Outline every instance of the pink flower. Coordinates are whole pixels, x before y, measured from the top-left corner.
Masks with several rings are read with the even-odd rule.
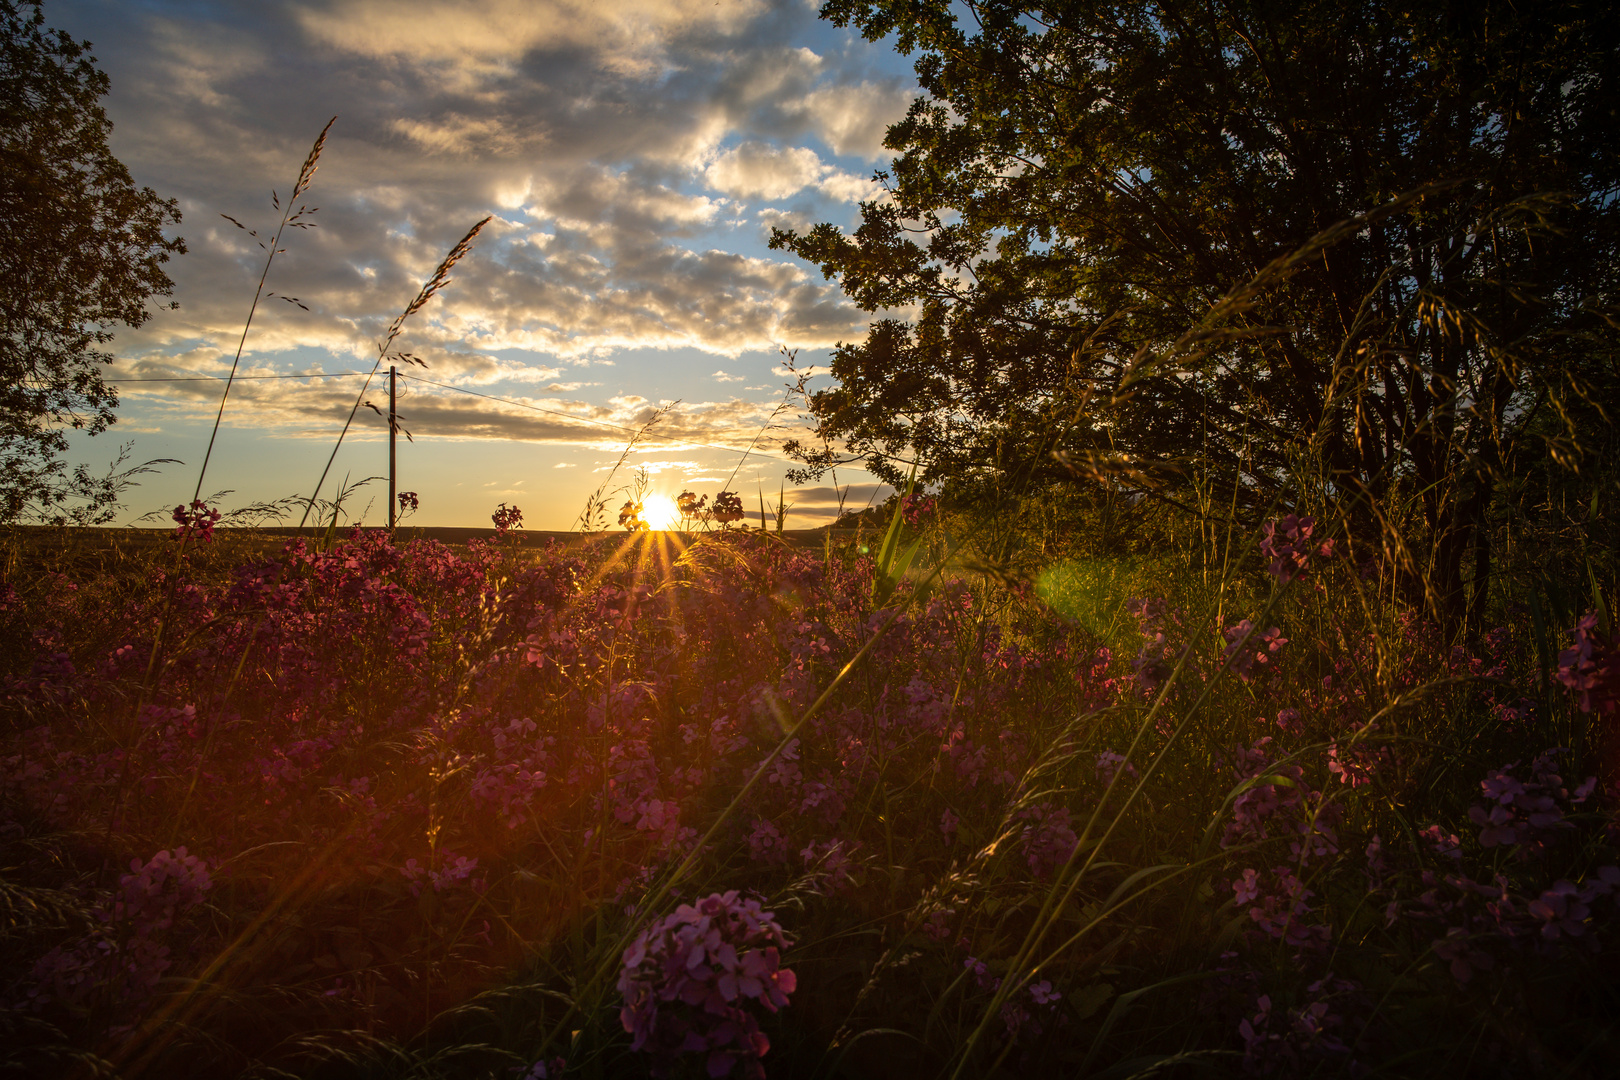
[[[790,943],[774,918],[754,900],[741,900],[736,890],[712,894],[647,926],[625,951],[618,987],[624,1000],[620,1021],[633,1038],[631,1049],[649,1053],[651,1075],[664,1078],[685,1055],[702,1055],[710,1077],[728,1076],[738,1065],[750,1080],[764,1080],[760,1060],[770,1047],[753,1011],[756,1007],[772,1013],[787,1005],[797,983],[793,971],[780,968],[779,951]]]
[[[1063,995],[1052,988],[1050,981],[1043,980],[1028,987],[1031,996],[1037,1004],[1055,1006]]]
[[[1253,667],[1256,663],[1265,664],[1270,662],[1271,656],[1288,643],[1288,639],[1282,637],[1280,628],[1273,627],[1257,635],[1252,620],[1244,619],[1228,628],[1223,634],[1229,642],[1222,656],[1229,661],[1232,672],[1245,682],[1250,680]]]
[[[1557,679],[1577,694],[1577,703],[1581,711],[1609,714],[1620,710],[1620,650],[1614,640],[1598,630],[1596,611],[1590,611],[1576,623],[1573,647],[1560,652]]]
[[[1334,556],[1336,543],[1332,538],[1315,545],[1310,541],[1318,523],[1312,516],[1300,517],[1291,514],[1281,519],[1268,522],[1263,526],[1264,537],[1259,546],[1263,555],[1269,559],[1268,573],[1285,583],[1308,572],[1312,558],[1329,559]]]
[[[219,509],[210,509],[202,500],[193,500],[189,509],[185,506],[176,506],[170,517],[178,524],[174,534],[175,539],[193,538],[199,542],[210,542],[213,538],[215,525],[222,518]]]

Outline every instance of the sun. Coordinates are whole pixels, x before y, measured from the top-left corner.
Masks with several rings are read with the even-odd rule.
[[[666,495],[654,494],[646,497],[643,502],[642,517],[649,529],[657,531],[671,530],[678,524],[680,517],[679,511],[674,501]]]

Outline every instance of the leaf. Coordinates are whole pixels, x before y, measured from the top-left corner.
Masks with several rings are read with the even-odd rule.
[[[1068,1000],[1078,1019],[1084,1020],[1089,1018],[1099,1010],[1114,994],[1114,988],[1109,983],[1094,983],[1069,992]]]

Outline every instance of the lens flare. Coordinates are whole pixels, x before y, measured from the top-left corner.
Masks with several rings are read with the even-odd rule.
[[[667,496],[659,494],[647,496],[643,503],[642,517],[649,529],[657,531],[673,529],[679,523],[680,514],[675,502]]]

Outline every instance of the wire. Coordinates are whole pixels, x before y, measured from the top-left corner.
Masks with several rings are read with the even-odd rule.
[[[593,419],[432,380],[400,370],[399,377],[477,397],[499,402],[562,418],[577,423],[588,424],[632,434],[639,432],[642,438],[654,438],[723,452],[747,455],[751,452],[736,448],[698,442],[693,440]],[[352,377],[364,375],[364,372],[261,375],[237,375],[234,381]],[[111,379],[117,383],[171,383],[205,381],[227,381],[223,376],[193,376],[185,377]],[[752,455],[791,465],[791,461],[754,449]]]
[[[515,406],[567,419],[576,422],[589,424],[635,434],[639,431],[642,437],[656,438],[729,453],[745,454],[749,452],[736,448],[698,442],[693,440],[593,419],[506,398],[435,381],[400,370],[400,377]],[[754,450],[753,455],[788,464],[793,464],[787,460]]]
[[[234,381],[253,380],[299,379],[361,376],[363,372],[343,372],[338,373],[283,374],[273,375],[236,375]],[[108,380],[117,383],[165,383],[203,381],[228,381],[224,376],[194,376],[188,377],[145,378],[115,378]]]

